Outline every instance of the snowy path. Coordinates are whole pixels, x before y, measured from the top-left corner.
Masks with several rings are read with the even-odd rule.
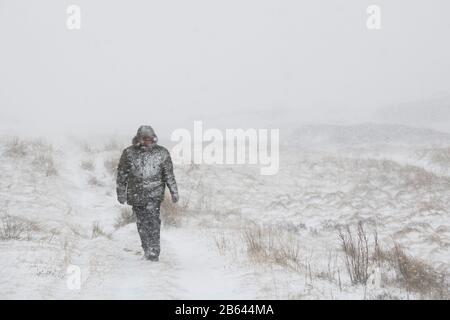
[[[201,235],[193,235],[189,232],[199,232],[195,230],[181,230],[173,229],[168,232],[167,237],[167,242],[168,248],[174,262],[177,276],[177,284],[183,289],[180,293],[180,297],[184,299],[250,299],[254,295],[243,287],[237,276],[232,271],[227,268],[227,262],[220,256],[216,252],[213,248],[207,245]]]
[[[200,240],[190,236],[187,231],[169,230],[163,231],[162,246],[162,253],[159,263],[154,263],[142,260],[136,237],[132,235],[136,233],[135,225],[129,225],[121,230],[110,240],[104,238],[92,240],[86,246],[81,248],[82,254],[78,257],[74,257],[73,263],[79,263],[83,273],[83,282],[81,290],[71,292],[69,298],[140,299],[229,299],[250,298],[250,294],[246,295],[237,278],[224,268],[224,262]]]

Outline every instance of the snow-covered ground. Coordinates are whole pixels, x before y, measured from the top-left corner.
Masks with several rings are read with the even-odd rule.
[[[118,223],[120,215],[129,211],[117,203],[115,195],[114,170],[126,141],[106,139],[84,140],[71,137],[40,141],[3,136],[0,145],[0,207],[2,238],[0,242],[0,298],[79,299],[385,299],[448,297],[447,275],[450,271],[450,135],[427,130],[398,126],[363,125],[351,127],[309,126],[295,131],[281,150],[279,175],[261,177],[258,166],[176,165],[175,173],[180,189],[180,205],[163,210],[162,251],[159,263],[144,261],[135,223]],[[388,251],[398,242],[410,258],[419,259],[430,277],[423,286],[431,289],[418,290],[412,283],[416,270],[406,283],[394,265],[384,266],[378,263],[369,266],[370,277],[366,284],[352,284],[345,263],[345,258],[337,230],[347,224],[353,229],[361,220],[365,225],[371,245],[375,230],[381,247]],[[81,288],[71,286],[73,265],[81,271]],[[437,273],[444,284],[438,288],[432,286]]]

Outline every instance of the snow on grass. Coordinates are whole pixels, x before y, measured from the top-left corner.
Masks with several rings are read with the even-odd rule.
[[[377,233],[387,253],[394,244],[401,245],[412,264],[420,267],[424,261],[429,269],[445,277],[450,271],[450,221],[447,210],[450,206],[450,178],[434,168],[446,159],[445,150],[414,157],[416,149],[406,145],[395,156],[386,148],[339,152],[335,150],[282,150],[279,175],[261,176],[256,166],[176,166],[175,173],[181,194],[180,203],[176,205],[166,202],[163,206],[162,252],[158,264],[143,260],[137,230],[129,207],[118,205],[115,195],[115,168],[124,144],[118,140],[93,139],[89,141],[72,138],[49,142],[8,137],[0,145],[0,201],[4,211],[14,221],[39,227],[26,229],[22,236],[0,241],[0,298],[77,299],[246,299],[387,299],[428,298],[433,295],[409,289],[394,277],[402,276],[393,268],[377,269],[371,264],[367,284],[353,284],[348,274],[338,232],[339,227],[361,223]],[[69,290],[67,268],[72,265],[80,266],[82,277],[80,290]],[[49,167],[55,168],[50,175]]]

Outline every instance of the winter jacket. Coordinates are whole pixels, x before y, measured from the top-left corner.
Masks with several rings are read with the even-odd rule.
[[[117,197],[120,202],[126,202],[130,205],[135,206],[144,206],[153,201],[163,201],[166,184],[172,196],[178,198],[178,193],[177,186],[173,170],[173,164],[168,150],[160,145],[156,144],[156,136],[150,126],[140,126],[138,133],[133,139],[133,145],[125,149],[121,156],[118,167],[116,185],[117,183]],[[140,137],[144,134],[149,135],[154,135],[154,143],[149,147],[144,147],[139,144]]]

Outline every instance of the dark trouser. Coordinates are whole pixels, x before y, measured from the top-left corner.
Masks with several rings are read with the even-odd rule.
[[[137,220],[137,228],[141,239],[142,247],[145,253],[154,256],[159,256],[160,252],[160,228],[161,224],[160,215],[160,201],[155,200],[149,203],[145,206],[133,206],[133,210],[136,216]]]

